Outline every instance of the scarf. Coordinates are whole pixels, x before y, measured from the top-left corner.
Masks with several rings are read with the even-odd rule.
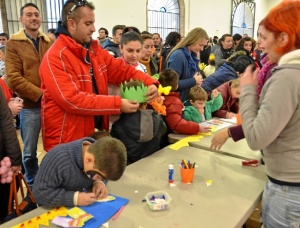
[[[259,97],[264,84],[265,84],[268,79],[272,76],[272,72],[270,71],[277,65],[276,63],[272,63],[268,61],[267,55],[264,55],[261,60],[262,67],[260,71],[259,72],[258,77],[257,92],[257,96]]]
[[[188,65],[190,69],[194,71],[194,73],[196,72],[200,72],[200,70],[198,66],[199,60],[194,52],[191,53],[188,49],[188,48],[186,45],[183,49],[183,51],[188,62]]]
[[[147,74],[150,76],[152,76],[151,68],[150,63],[151,58],[147,59],[149,60],[145,60],[139,59],[139,62],[143,64],[146,68],[147,70]]]
[[[230,48],[231,49],[224,49],[221,45],[220,49],[222,53],[222,59],[227,59],[234,53],[234,49]]]

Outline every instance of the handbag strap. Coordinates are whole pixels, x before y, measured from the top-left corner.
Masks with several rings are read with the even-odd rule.
[[[17,195],[15,191],[16,191],[16,176],[17,175],[13,174],[12,181],[10,184],[10,191],[8,205],[8,213],[9,213],[14,209],[13,207],[13,203],[15,199],[16,194]]]
[[[36,202],[33,196],[32,191],[24,177],[23,173],[19,173],[18,175],[20,179],[20,183],[21,182],[23,181],[26,187],[27,191],[27,196],[28,194],[30,198],[33,203],[37,203]]]
[[[21,215],[20,209],[21,210],[20,206],[18,202],[17,189],[17,182],[18,180],[20,190],[21,192],[22,200],[24,200],[25,196],[22,181],[25,185],[27,190],[27,194],[30,198],[33,203],[36,203],[31,190],[28,184],[25,179],[24,175],[20,172],[21,173],[15,174],[13,175],[13,179],[10,185],[10,191],[8,207],[8,211],[9,213],[13,211],[14,209],[14,204],[15,206],[16,212],[18,216]]]

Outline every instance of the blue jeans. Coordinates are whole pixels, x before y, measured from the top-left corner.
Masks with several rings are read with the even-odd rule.
[[[23,153],[23,163],[25,170],[25,177],[28,184],[32,189],[33,182],[38,170],[37,147],[38,141],[41,125],[40,112],[40,108],[31,108],[29,109],[22,109],[20,113],[20,127],[21,135],[23,142],[24,146]]]
[[[264,228],[300,228],[300,187],[294,187],[286,186],[275,184],[270,181],[268,181],[265,188],[263,195],[262,204],[262,216],[263,224]]]

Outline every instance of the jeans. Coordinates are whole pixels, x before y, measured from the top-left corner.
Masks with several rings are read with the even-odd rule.
[[[263,195],[262,204],[262,216],[263,224],[264,228],[300,228],[300,187],[295,187],[279,185],[272,182],[268,181],[265,188]]]
[[[23,163],[25,171],[25,178],[31,188],[34,182],[34,179],[36,175],[38,170],[37,147],[38,141],[41,125],[40,112],[40,108],[33,108],[27,109],[23,108],[20,113],[20,127],[21,135],[23,142],[24,146],[23,153]]]

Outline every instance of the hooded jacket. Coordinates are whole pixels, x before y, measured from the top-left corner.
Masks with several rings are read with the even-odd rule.
[[[272,76],[266,82],[263,87],[260,96],[259,101],[257,103],[256,86],[252,85],[245,85],[243,87],[240,99],[240,111],[243,121],[243,130],[248,144],[251,149],[256,150],[262,149],[264,162],[265,162],[267,175],[274,180],[280,181],[282,184],[289,183],[288,185],[292,183],[300,187],[300,146],[299,142],[300,126],[300,49],[288,53],[281,57],[277,67],[273,68]]]
[[[103,48],[113,53],[114,57],[116,58],[121,56],[120,50],[119,48],[119,44],[112,42],[108,37],[108,40],[107,38],[103,44]]]
[[[164,104],[166,107],[166,112],[167,114],[164,119],[166,123],[168,128],[168,132],[172,131],[176,133],[182,134],[186,134],[191,135],[200,133],[199,132],[199,124],[194,122],[183,119],[183,114],[184,106],[179,97],[179,92],[170,92],[170,94],[165,96]]]
[[[222,105],[223,103],[223,99],[220,93],[221,92],[219,92],[217,97],[215,98],[212,94],[210,100],[206,102],[204,110],[204,114],[205,120],[213,119],[212,118],[212,113],[219,109]],[[202,114],[200,114],[197,108],[191,105],[185,107],[183,114],[184,119],[188,121],[192,121],[198,123],[202,123],[203,121]]]
[[[162,118],[155,111],[150,109],[144,110],[139,110],[135,113],[122,113],[117,121],[112,125],[111,136],[117,138],[125,144],[127,151],[127,163],[130,164],[139,160],[147,156],[152,154],[160,149],[160,143],[163,132],[165,128]]]
[[[218,68],[216,72],[215,72],[205,79],[203,83],[202,82],[202,87],[207,93],[211,93],[211,91],[215,89],[219,86],[228,81],[238,78],[238,74],[236,72],[233,67],[230,66],[226,63],[224,63]]]
[[[57,31],[59,36],[53,45],[46,54],[41,64],[40,71],[42,82],[42,89],[44,93],[42,104],[42,128],[44,147],[46,151],[58,144],[72,141],[89,135],[93,132],[95,127],[94,116],[102,116],[102,121],[97,128],[108,130],[108,115],[113,114],[119,114],[122,103],[120,96],[108,96],[108,83],[118,85],[125,81],[132,79],[138,79],[144,82],[145,85],[158,84],[158,82],[142,72],[129,65],[124,65],[123,60],[113,58],[108,52],[98,45],[97,41],[93,40],[85,47],[75,42],[69,35],[66,29],[60,23]],[[98,93],[99,94],[95,94],[93,88],[93,80]],[[93,78],[90,74],[91,68],[93,72]]]

